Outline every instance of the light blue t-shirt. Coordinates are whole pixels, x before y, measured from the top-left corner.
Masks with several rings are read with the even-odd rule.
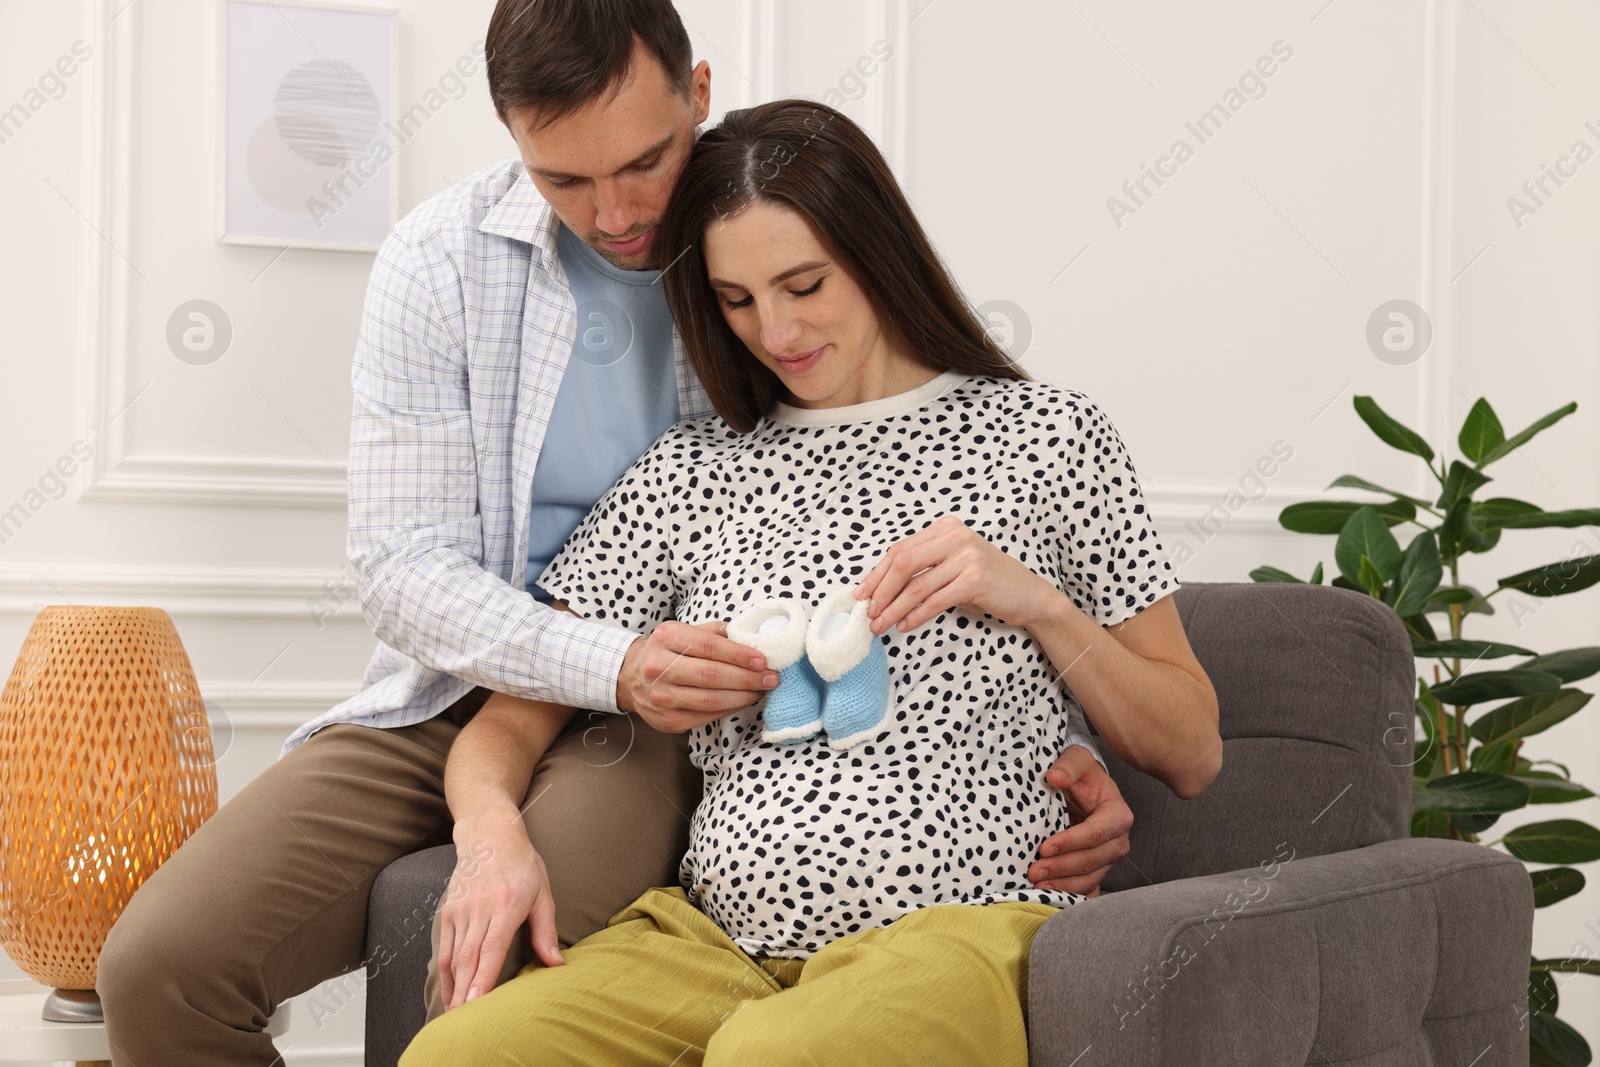
[[[671,319],[657,270],[634,271],[617,268],[563,225],[558,230],[557,251],[577,304],[577,335],[561,381],[533,477],[529,548],[525,588],[538,600],[548,604],[554,599],[537,585],[537,579],[592,507],[634,462],[679,417]]]

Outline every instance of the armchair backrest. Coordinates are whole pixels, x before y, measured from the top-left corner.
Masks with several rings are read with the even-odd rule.
[[[1391,609],[1367,596],[1332,586],[1249,582],[1185,584],[1173,596],[1191,646],[1217,690],[1224,755],[1222,772],[1200,797],[1183,801],[1159,781],[1124,764],[1102,741],[1099,747],[1134,816],[1130,854],[1112,868],[1101,885],[1106,892],[1357,848],[1409,835],[1416,673],[1409,637]]]

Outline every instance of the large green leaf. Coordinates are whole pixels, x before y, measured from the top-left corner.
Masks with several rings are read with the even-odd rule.
[[[1436,811],[1468,813],[1482,815],[1516,810],[1526,805],[1529,788],[1506,776],[1467,771],[1436,778],[1423,786],[1413,785],[1413,807]]]
[[[1527,824],[1510,831],[1500,840],[1511,854],[1527,862],[1555,864],[1584,863],[1600,859],[1600,830],[1578,820],[1560,819]]]
[[[1530,1067],[1588,1067],[1592,1057],[1588,1044],[1578,1032],[1557,1017],[1543,1012],[1535,1011],[1528,1016],[1530,1045]]]
[[[1444,640],[1414,644],[1412,653],[1419,658],[1468,659],[1498,658],[1510,655],[1533,655],[1532,651],[1513,645],[1487,641],[1462,639],[1458,640]],[[1542,669],[1549,673],[1561,675],[1555,670],[1537,667],[1531,662],[1518,665],[1520,669]],[[1563,677],[1563,681],[1574,680]]]
[[[1582,973],[1600,977],[1600,957],[1558,957],[1556,958],[1535,959],[1530,962],[1530,970],[1545,970],[1553,972],[1574,973]]]
[[[1521,669],[1536,670],[1557,675],[1565,683],[1570,683],[1590,676],[1600,671],[1600,646],[1584,646],[1546,654],[1517,665]]]
[[[1454,460],[1451,464],[1440,496],[1435,503],[1437,507],[1448,509],[1463,498],[1470,498],[1475,491],[1492,479],[1459,460]]]
[[[1483,814],[1454,812],[1449,814],[1449,821],[1457,830],[1464,834],[1476,835],[1494,825],[1500,819],[1500,814]]]
[[[1367,588],[1360,575],[1360,561],[1363,556],[1368,558],[1377,575],[1385,582],[1397,575],[1402,559],[1402,552],[1397,541],[1374,507],[1365,504],[1354,511],[1340,532],[1335,548],[1335,560],[1342,576],[1362,588]]]
[[[1556,679],[1556,685],[1492,709],[1479,717],[1468,727],[1470,736],[1484,743],[1530,736],[1541,732],[1574,714],[1588,703],[1593,694],[1578,689],[1560,688],[1557,676],[1540,672],[1528,672],[1541,678]],[[1465,678],[1477,678],[1485,675],[1472,675]],[[1511,675],[1519,672],[1503,672]]]
[[[1449,507],[1438,531],[1441,555],[1447,560],[1457,558],[1461,551],[1479,553],[1486,552],[1497,544],[1502,532],[1499,527],[1490,528],[1475,516],[1470,497],[1462,496],[1454,501]]]
[[[1529,804],[1564,803],[1588,798],[1596,795],[1586,787],[1554,772],[1527,770],[1511,776],[1530,788]]]
[[[1364,555],[1358,560],[1358,583],[1369,595],[1388,603],[1385,597],[1385,579],[1378,571],[1371,559]]]
[[[1539,764],[1554,767],[1559,770],[1563,778],[1570,779],[1571,775],[1570,768],[1560,762],[1548,759],[1543,759],[1531,761],[1519,755],[1517,762],[1518,773],[1534,773]]]
[[[1480,468],[1500,458],[1530,440],[1537,434],[1578,409],[1576,402],[1571,402],[1542,417],[1523,430],[1509,438],[1505,442],[1489,451],[1478,460],[1477,464]]]
[[[1470,770],[1494,774],[1502,774],[1514,777],[1516,740],[1506,739],[1492,743],[1478,745],[1473,749],[1470,759]]]
[[[1438,755],[1437,732],[1434,719],[1437,703],[1424,689],[1414,704],[1424,735],[1423,739],[1413,741],[1413,774],[1424,781],[1432,777]],[[1426,687],[1425,681],[1419,679],[1419,685]]]
[[[1549,692],[1561,688],[1561,679],[1555,675],[1542,672],[1512,669],[1478,672],[1436,685],[1432,691],[1439,701],[1450,705],[1463,706],[1499,699]]]
[[[1427,507],[1428,500],[1404,493],[1388,489],[1354,475],[1342,475],[1329,484],[1326,488],[1345,487],[1357,488],[1379,493],[1395,498],[1406,500],[1419,507]]]
[[[1479,591],[1471,586],[1443,586],[1430,597],[1425,611],[1448,613],[1449,605],[1453,603],[1466,603],[1476,600],[1480,597]],[[1467,614],[1495,614],[1492,603],[1485,601],[1467,609]]]
[[[1600,522],[1600,508],[1585,508],[1528,514],[1495,522],[1498,527],[1508,528],[1575,527]]]
[[[1286,583],[1305,584],[1301,579],[1280,569],[1267,565],[1263,565],[1249,572],[1249,577],[1254,581],[1260,583]]]
[[[1543,1012],[1553,1015],[1559,1010],[1559,992],[1556,980],[1553,974],[1546,970],[1530,970],[1528,977],[1528,1005],[1530,1010]]]
[[[1354,399],[1354,407],[1358,414],[1381,440],[1392,447],[1420,456],[1431,463],[1434,456],[1433,450],[1423,438],[1385,413],[1371,397],[1357,395]]]
[[[1421,612],[1431,594],[1439,587],[1443,572],[1437,545],[1432,531],[1422,530],[1411,542],[1404,553],[1396,583],[1396,594],[1393,606],[1395,613],[1403,618]]]
[[[1289,505],[1280,512],[1279,521],[1285,529],[1295,532],[1315,534],[1339,534],[1352,515],[1361,508],[1374,506],[1347,501],[1310,501]],[[1380,516],[1388,526],[1415,520],[1416,508],[1407,501],[1397,500],[1376,506]]]
[[[1476,463],[1484,455],[1505,442],[1505,434],[1500,422],[1486,398],[1480,397],[1472,406],[1463,424],[1458,440],[1463,456]]]
[[[1571,867],[1555,867],[1529,872],[1534,894],[1535,908],[1544,907],[1577,894],[1584,888],[1586,881],[1583,873]],[[1600,960],[1595,960],[1596,964],[1600,966]]]
[[[1496,497],[1473,501],[1473,512],[1487,525],[1497,525],[1502,519],[1541,512],[1539,507],[1531,503],[1507,497]]]
[[[1534,596],[1552,597],[1580,591],[1600,581],[1600,556],[1590,555],[1544,565],[1500,579],[1497,585],[1519,590]]]
[[[1438,638],[1424,613],[1418,613],[1410,616],[1403,617],[1401,621],[1406,627],[1408,634],[1413,642],[1429,642],[1434,641]]]
[[[1449,814],[1419,808],[1413,811],[1411,825],[1411,837],[1452,838]]]

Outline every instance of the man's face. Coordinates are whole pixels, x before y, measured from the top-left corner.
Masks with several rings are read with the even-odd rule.
[[[510,109],[508,126],[532,181],[567,228],[620,269],[640,270],[663,266],[654,238],[677,178],[695,142],[694,130],[709,114],[709,66],[704,60],[693,69],[691,92],[687,99],[670,83],[659,63],[636,41],[627,85],[614,95],[604,94],[576,111],[535,130],[531,128],[537,115],[527,109]]]

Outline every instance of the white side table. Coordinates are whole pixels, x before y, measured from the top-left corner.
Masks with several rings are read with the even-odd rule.
[[[40,1015],[49,989],[28,979],[0,980],[0,1063],[74,1061],[81,1067],[109,1066],[110,1051],[103,1026],[89,1023],[62,1023],[45,1021]],[[267,1031],[276,1037],[288,1030],[290,1004],[283,1004],[269,1020]]]

